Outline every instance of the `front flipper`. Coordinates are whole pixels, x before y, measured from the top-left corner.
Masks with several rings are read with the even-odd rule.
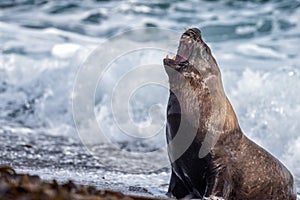
[[[213,197],[217,199],[224,199],[228,200],[231,195],[233,189],[232,178],[229,174],[228,172],[228,168],[224,167],[225,168],[215,170],[213,174],[208,178],[207,183],[207,187],[204,195],[206,199],[209,199]]]
[[[172,195],[176,197],[177,198],[183,198],[190,194],[189,193],[185,185],[182,181],[172,170],[172,174],[171,177],[168,191],[168,195]]]

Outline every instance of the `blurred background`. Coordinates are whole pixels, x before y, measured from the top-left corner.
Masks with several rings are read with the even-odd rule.
[[[143,173],[142,166],[133,173],[128,173],[121,170],[112,170],[113,160],[118,155],[111,154],[112,150],[104,145],[98,150],[104,154],[100,159],[93,158],[80,143],[72,117],[72,93],[76,74],[90,53],[99,45],[111,37],[133,28],[154,27],[171,29],[181,33],[192,26],[200,28],[205,41],[209,44],[222,72],[223,83],[227,94],[237,114],[241,126],[246,135],[261,145],[282,161],[293,172],[300,192],[300,91],[300,55],[299,51],[300,37],[300,0],[294,0],[239,0],[222,0],[148,1],[126,0],[128,1],[72,0],[0,0],[0,7],[0,164],[10,164],[19,171],[37,174],[46,179],[56,178],[60,181],[71,179],[83,184],[93,184],[101,188],[108,188],[128,192],[162,196],[167,190],[169,175],[168,167],[149,173]],[[147,99],[152,103],[154,98],[161,106],[161,110],[165,111],[168,91],[159,89],[142,96],[140,101]],[[105,112],[104,99],[101,89],[96,95],[95,108],[97,119],[109,121],[111,116]],[[134,140],[135,151],[151,149],[166,144],[162,133],[155,143],[142,144]],[[132,116],[138,118],[137,123],[143,123],[147,104],[132,105],[140,109],[131,110]],[[127,139],[116,135],[115,140],[130,150]],[[131,57],[122,60],[122,65],[129,66],[135,63]],[[145,52],[139,52],[135,57],[149,60],[149,55]],[[162,63],[163,57],[153,56],[150,60],[156,63]],[[120,48],[126,49],[126,45],[120,44]],[[123,161],[117,165],[126,166]],[[174,40],[175,50],[178,40]]]

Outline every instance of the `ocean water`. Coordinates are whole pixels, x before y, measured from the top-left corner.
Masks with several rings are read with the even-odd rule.
[[[62,182],[71,179],[80,184],[92,184],[102,188],[114,189],[128,193],[163,196],[167,189],[170,171],[165,151],[160,147],[165,146],[164,128],[166,104],[169,92],[163,85],[149,84],[132,91],[132,98],[127,102],[119,98],[116,104],[130,107],[117,113],[120,120],[129,115],[138,131],[132,135],[123,133],[126,123],[120,125],[115,123],[118,119],[111,108],[112,91],[118,86],[122,91],[132,87],[128,82],[122,83],[121,78],[134,70],[135,77],[147,77],[148,71],[138,71],[134,66],[149,65],[162,66],[162,59],[168,52],[164,49],[149,50],[149,46],[158,47],[166,41],[170,42],[169,51],[176,52],[180,34],[190,27],[200,27],[204,39],[209,44],[221,70],[225,91],[235,110],[241,127],[246,135],[280,159],[294,174],[297,190],[300,191],[300,66],[300,55],[299,51],[300,37],[300,0],[270,1],[265,0],[239,1],[228,0],[198,1],[191,0],[181,1],[131,1],[65,0],[60,1],[40,0],[1,0],[0,5],[0,139],[1,156],[0,164],[10,164],[20,172],[37,174],[48,180],[55,178]],[[92,128],[86,133],[77,133],[78,124],[74,118],[74,98],[84,93],[76,93],[76,82],[94,50],[106,44],[111,46],[96,60],[90,59],[93,65],[101,66],[106,58],[114,58],[102,79],[98,81],[93,100],[95,118],[110,143],[102,144],[102,137],[97,138],[95,144],[84,143],[95,140]],[[149,33],[151,37],[147,37],[148,31],[132,31],[136,34],[119,37],[131,30],[169,30]],[[162,82],[166,81],[166,75],[158,69],[151,77],[162,77]],[[143,46],[135,51],[131,51],[119,57],[115,57],[117,52],[126,52],[129,48]],[[91,74],[84,79],[89,84]]]

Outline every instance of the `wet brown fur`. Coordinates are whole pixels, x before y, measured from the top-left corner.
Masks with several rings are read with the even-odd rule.
[[[168,106],[167,125],[167,140],[169,144],[176,135],[179,128],[180,123],[186,123],[186,127],[184,134],[190,134],[188,127],[198,126],[196,136],[189,147],[177,160],[172,163],[172,175],[169,187],[169,193],[177,198],[190,197],[197,198],[217,196],[227,200],[295,200],[296,196],[293,187],[293,178],[291,174],[283,164],[269,153],[259,146],[250,140],[243,134],[234,111],[223,89],[219,68],[208,47],[201,38],[201,32],[197,29],[189,29],[182,36],[180,45],[184,45],[185,40],[192,38],[195,45],[193,52],[186,65],[178,67],[178,63],[169,59],[165,59],[164,63],[170,82],[170,97]],[[204,140],[206,136],[210,137],[210,133],[212,138],[217,140],[205,157],[199,158],[198,153],[203,144]],[[171,157],[174,149],[178,146],[172,146],[168,152]],[[185,81],[179,81],[179,75],[183,76]],[[178,74],[171,70],[170,68],[175,70]]]

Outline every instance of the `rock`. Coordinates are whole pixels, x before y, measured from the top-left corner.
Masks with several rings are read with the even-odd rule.
[[[66,183],[60,184],[55,180],[51,182],[42,181],[39,176],[24,174],[17,174],[14,169],[8,166],[0,166],[0,200],[9,200],[13,199],[16,200],[58,200],[81,200],[85,199],[92,200],[139,200],[150,200],[163,199],[161,198],[136,196],[132,195],[126,195],[119,192],[112,191],[108,190],[98,190],[93,186],[76,185],[71,180]]]

